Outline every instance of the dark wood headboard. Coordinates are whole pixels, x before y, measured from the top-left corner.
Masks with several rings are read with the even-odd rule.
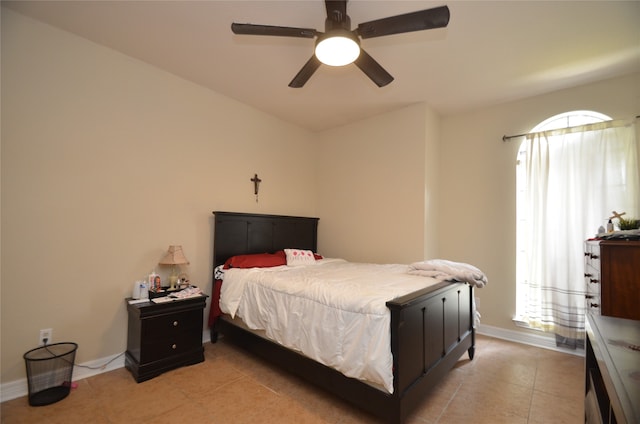
[[[214,211],[215,219],[213,257],[214,267],[225,263],[228,258],[241,254],[270,253],[287,248],[293,248],[317,251],[317,227],[319,218],[297,217],[291,216],[239,213]]]

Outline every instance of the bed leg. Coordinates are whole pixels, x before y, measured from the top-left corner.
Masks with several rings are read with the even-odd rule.
[[[472,327],[471,330],[471,345],[468,350],[468,355],[471,361],[472,360],[473,360],[475,352],[475,335],[476,330],[475,327]]]
[[[210,330],[210,340],[212,344],[216,343],[218,339],[218,332],[216,328],[214,327],[213,326]]]

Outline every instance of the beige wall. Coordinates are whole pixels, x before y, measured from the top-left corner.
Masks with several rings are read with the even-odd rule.
[[[37,345],[40,328],[53,328],[53,341],[73,341],[79,344],[77,359],[80,363],[120,353],[126,349],[126,312],[123,298],[131,294],[133,282],[154,269],[168,273],[156,265],[169,244],[181,244],[191,264],[187,269],[192,281],[210,293],[212,241],[212,210],[316,215],[314,142],[308,132],[126,56],[2,9],[2,280],[1,293],[2,383],[25,377],[23,353]],[[256,204],[250,179],[257,172],[261,179],[260,202]]]
[[[475,264],[488,275],[491,284],[475,293],[479,296],[483,324],[517,331],[512,321],[515,311],[515,227],[515,161],[521,138],[504,143],[502,135],[526,133],[543,120],[560,113],[575,110],[594,110],[618,119],[636,116],[640,110],[640,73],[611,80],[471,112],[443,118],[442,122],[440,196],[440,252],[443,257]],[[594,232],[600,224],[594,222]]]
[[[425,181],[423,189],[424,191],[424,227],[423,238],[424,250],[423,255],[417,259],[421,260],[441,257],[440,252],[440,231],[441,221],[439,204],[439,200],[441,193],[441,179],[445,169],[441,167],[441,119],[439,115],[430,108],[425,106],[425,118],[423,123],[425,130],[425,156],[424,161]]]
[[[327,255],[359,262],[392,263],[407,263],[424,258],[425,198],[425,159],[435,147],[434,130],[425,128],[425,120],[434,114],[423,103],[320,133],[318,143],[318,211],[321,218],[320,229],[319,250]],[[435,249],[436,239],[430,238],[428,250]]]

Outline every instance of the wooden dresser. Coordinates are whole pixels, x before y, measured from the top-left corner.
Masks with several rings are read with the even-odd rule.
[[[640,241],[612,240],[587,240],[585,244],[585,275],[587,312],[609,316],[636,320],[640,320]]]
[[[640,422],[640,321],[631,320],[587,314],[586,322],[585,387],[585,423],[590,424],[636,424]]]

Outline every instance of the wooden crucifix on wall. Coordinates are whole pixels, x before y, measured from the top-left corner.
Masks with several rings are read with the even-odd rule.
[[[263,181],[258,177],[257,172],[252,179],[249,181],[252,181],[254,184],[254,194],[256,199],[256,203],[258,203],[259,184]]]

